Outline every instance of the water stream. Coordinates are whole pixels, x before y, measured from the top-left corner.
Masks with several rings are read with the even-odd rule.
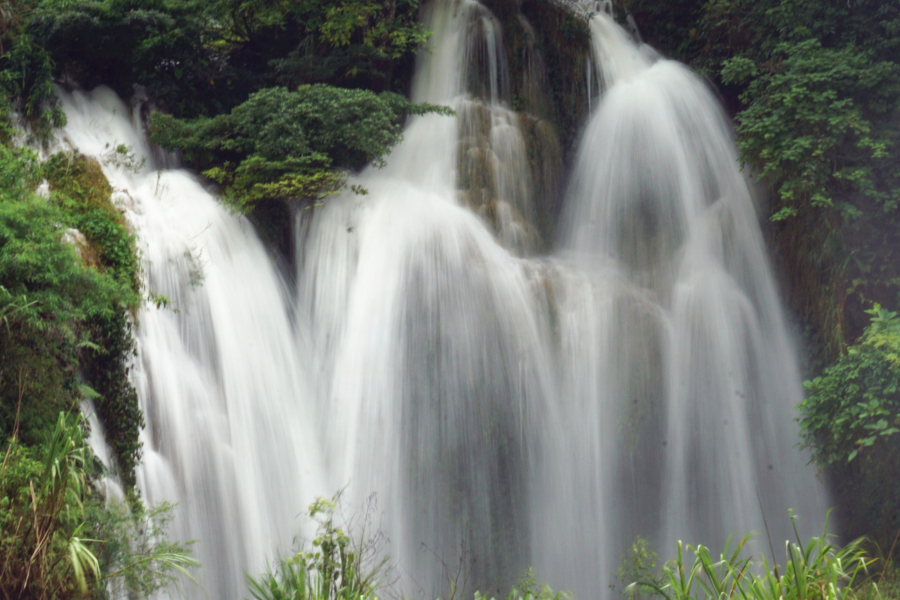
[[[245,573],[254,573],[311,527],[300,515],[312,499],[343,489],[350,513],[373,497],[403,594],[435,598],[461,567],[469,589],[508,586],[530,565],[539,579],[584,598],[606,595],[621,554],[636,534],[648,537],[666,557],[677,539],[720,546],[728,535],[764,529],[764,515],[773,539],[789,538],[788,507],[802,514],[803,533],[816,532],[828,498],[798,449],[793,408],[802,397],[799,372],[747,182],[738,167],[730,125],[707,86],[686,68],[636,43],[602,11],[591,20],[601,97],[595,99],[564,192],[559,144],[546,122],[510,108],[510,86],[500,23],[476,0],[442,0],[424,9],[434,49],[418,58],[412,99],[451,105],[458,117],[414,116],[384,169],[369,168],[352,179],[369,194],[343,193],[316,209],[296,213],[296,273],[285,273],[244,218],[229,215],[197,179],[150,148],[130,109],[106,89],[63,95],[69,143],[102,161],[119,203],[139,237],[148,289],[169,299],[169,306],[145,305],[138,318],[135,380],[147,422],[138,486],[148,502],[178,501],[175,537],[195,540],[205,593],[186,586],[188,597],[242,598]],[[110,150],[123,143],[147,162],[136,170],[109,160]],[[539,222],[554,195],[565,198],[554,236]],[[527,160],[535,143],[546,159],[536,167]],[[531,62],[537,82],[542,64],[536,53]]]

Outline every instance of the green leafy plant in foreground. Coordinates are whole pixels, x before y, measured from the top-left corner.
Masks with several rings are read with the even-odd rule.
[[[507,595],[505,600],[572,600],[572,596],[568,592],[554,591],[546,583],[538,583],[534,577],[532,569],[528,568],[515,587],[513,587]],[[474,600],[496,600],[493,596],[484,595],[477,591],[474,594]]]
[[[145,598],[157,590],[174,582],[177,574],[189,575],[187,569],[198,565],[185,546],[167,542],[165,532],[171,507],[165,505],[146,511],[138,500],[132,501],[130,509],[121,504],[107,504],[90,485],[94,460],[85,439],[80,415],[73,418],[60,413],[54,432],[44,445],[33,447],[22,446],[14,436],[7,445],[0,471],[0,588],[5,598],[45,600],[88,597],[105,594],[108,587],[130,597]]]
[[[663,583],[662,578],[656,574],[658,555],[651,547],[649,541],[638,535],[629,549],[622,557],[620,565],[616,573],[616,578],[623,587],[624,595],[630,600],[639,600],[644,597],[655,595],[653,587],[660,587]],[[631,586],[631,584],[639,581],[644,583],[639,586]],[[610,584],[610,589],[615,591],[615,584]]]
[[[311,542],[311,548],[304,548],[292,555],[281,559],[261,576],[255,579],[248,576],[249,591],[255,600],[342,600],[375,598],[376,587],[380,584],[387,567],[387,559],[376,557],[381,534],[367,538],[366,528],[368,514],[358,535],[352,537],[336,521],[335,513],[341,493],[330,499],[319,498],[308,508],[308,514],[318,524],[316,537]]]
[[[797,533],[795,517],[789,510],[797,542],[786,541],[783,572],[777,563],[769,563],[764,556],[759,561],[741,557],[741,552],[751,536],[747,535],[732,549],[730,539],[718,558],[714,558],[707,547],[701,545],[684,547],[679,540],[677,556],[663,567],[660,580],[643,580],[632,583],[626,590],[626,594],[639,589],[651,591],[669,600],[693,600],[737,598],[743,600],[840,600],[853,596],[853,585],[861,574],[866,575],[873,560],[867,558],[861,547],[862,539],[854,541],[840,549],[828,541],[828,518],[822,536],[810,538],[805,544]],[[693,562],[687,563],[685,549],[694,555]]]
[[[390,586],[392,571],[379,549],[384,536],[379,532],[369,534],[370,513],[374,503],[371,499],[360,528],[350,521],[345,528],[338,525],[336,514],[340,500],[340,493],[330,500],[319,498],[309,507],[308,512],[318,525],[316,537],[311,541],[310,547],[303,547],[294,554],[280,559],[259,577],[248,577],[248,587],[253,600],[374,600],[378,591]],[[545,584],[538,584],[529,568],[525,574],[507,596],[505,600],[571,600],[571,596],[563,592],[554,592]],[[475,591],[474,600],[489,600],[488,596]],[[450,599],[456,597],[456,585],[451,581]]]

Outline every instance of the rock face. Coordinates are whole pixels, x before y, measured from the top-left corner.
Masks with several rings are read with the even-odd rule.
[[[544,90],[549,88],[543,56],[537,46],[535,32],[528,21],[516,8],[504,23],[482,5],[475,9],[466,30],[465,53],[462,66],[467,95],[459,104],[458,179],[457,184],[463,201],[489,223],[503,245],[521,257],[545,251],[552,245],[562,188],[563,156],[557,128],[549,119],[554,112]],[[585,47],[582,53],[575,53],[576,62],[587,54]]]

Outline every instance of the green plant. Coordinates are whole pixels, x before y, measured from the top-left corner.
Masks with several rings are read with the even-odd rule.
[[[344,185],[347,169],[358,169],[370,161],[379,166],[384,165],[384,157],[401,138],[400,119],[408,114],[440,113],[451,114],[449,109],[425,104],[415,105],[398,95],[389,93],[377,94],[367,90],[350,90],[317,84],[301,86],[294,91],[283,88],[262,89],[228,114],[188,121],[179,120],[169,115],[154,113],[151,130],[152,140],[166,148],[182,150],[186,159],[204,170],[204,174],[222,185],[221,197],[234,211],[247,212],[262,200],[293,199],[315,200],[336,191]]]
[[[127,364],[133,350],[129,314],[139,306],[139,270],[134,238],[110,200],[111,189],[98,164],[75,154],[57,154],[42,164],[30,150],[0,147],[0,317],[0,431],[9,436],[17,422],[19,439],[26,445],[42,444],[52,432],[57,414],[75,409],[84,396],[79,377],[87,376],[89,386],[100,394],[93,398],[119,462],[123,479],[129,484],[140,449],[138,433],[143,422],[135,392],[127,377]],[[50,200],[32,193],[39,180],[48,177],[52,191]],[[86,235],[79,241],[66,242],[69,228],[77,228]],[[19,398],[29,399],[18,411]]]
[[[184,577],[195,584],[199,585],[190,570],[201,566],[190,554],[191,542],[184,544],[169,541],[167,532],[176,506],[164,502],[148,509],[139,498],[132,497],[127,504],[120,502],[93,501],[86,513],[86,521],[97,541],[94,545],[102,580],[125,597],[150,598],[156,591],[179,585],[179,575]]]
[[[138,499],[131,503],[131,510],[120,504],[107,504],[90,486],[93,458],[85,439],[81,415],[69,417],[61,413],[52,434],[44,444],[32,447],[23,446],[14,435],[7,446],[0,470],[0,490],[4,494],[0,504],[0,588],[6,598],[39,599],[83,597],[102,592],[108,582],[121,580],[124,590],[143,598],[173,582],[172,571],[188,574],[186,569],[197,565],[185,546],[168,542],[165,533],[171,507],[164,505],[146,512]]]
[[[644,537],[637,536],[628,551],[623,555],[615,577],[622,587],[624,595],[631,600],[635,600],[656,594],[654,590],[662,585],[662,580],[656,573],[658,556]],[[616,585],[610,583],[610,588],[614,590]],[[633,586],[636,582],[640,582]]]
[[[565,592],[555,591],[544,584],[536,589],[521,590],[515,587],[506,595],[506,600],[571,600],[571,596]],[[477,591],[474,594],[474,600],[496,600],[494,596],[486,596]]]
[[[854,460],[860,452],[865,452],[881,440],[900,432],[900,320],[895,312],[888,311],[877,305],[867,312],[872,318],[858,345],[851,346],[837,362],[825,369],[824,374],[804,383],[809,396],[799,405],[802,445],[812,451],[814,457],[821,466]]]
[[[280,559],[274,568],[270,568],[258,578],[248,577],[249,590],[255,600],[360,600],[373,598],[387,567],[387,558],[377,557],[380,533],[368,539],[366,528],[367,518],[355,539],[335,522],[335,513],[340,497],[340,493],[330,500],[319,498],[308,508],[308,514],[318,525],[316,537],[311,542],[311,548],[302,549],[293,555]]]
[[[81,435],[80,422],[68,423],[64,415],[60,413],[55,430],[39,455],[21,447],[15,438],[9,443],[0,471],[0,481],[5,497],[0,503],[0,588],[20,598],[50,598],[71,596],[76,592],[86,593],[89,582],[100,579],[99,564],[83,538],[83,522],[84,500],[88,487],[85,469],[89,455]]]
[[[854,588],[853,593],[855,600],[895,600],[900,597],[900,575],[894,562],[890,561],[890,556],[886,558],[881,570],[875,569],[871,576],[862,582]]]
[[[506,600],[572,600],[571,594],[564,592],[552,590],[547,584],[537,582],[534,576],[533,570],[529,567],[517,583],[506,596]],[[474,594],[474,600],[495,600],[493,596],[486,596],[477,591]]]
[[[686,547],[695,557],[689,565],[685,559],[684,547],[679,540],[677,556],[663,567],[661,581],[647,580],[633,583],[629,588],[648,587],[668,600],[690,600],[738,598],[745,600],[839,600],[852,595],[852,587],[858,576],[866,573],[872,559],[867,559],[861,548],[861,538],[839,549],[828,541],[828,518],[822,535],[803,542],[796,528],[795,516],[789,511],[797,542],[786,541],[783,567],[762,557],[760,561],[741,557],[741,552],[751,535],[746,536],[732,549],[729,541],[718,558],[713,558],[708,548],[702,545]]]
[[[27,38],[33,45],[27,56],[46,57],[48,77],[74,79],[87,88],[107,84],[122,95],[131,95],[134,84],[142,84],[160,108],[182,117],[226,113],[259,89],[280,85],[291,87],[318,82],[339,86],[382,90],[402,87],[414,52],[427,40],[429,34],[417,19],[419,0],[345,0],[338,3],[327,0],[288,0],[280,3],[257,0],[31,0],[12,29],[13,39]],[[30,103],[31,87],[24,87],[12,96]],[[398,65],[405,75],[394,74]]]

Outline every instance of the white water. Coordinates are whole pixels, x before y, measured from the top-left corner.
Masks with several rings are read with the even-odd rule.
[[[287,287],[248,222],[229,215],[188,173],[178,170],[154,170],[153,154],[129,118],[130,110],[109,90],[99,89],[89,95],[77,93],[63,100],[68,119],[65,135],[81,152],[102,160],[118,144],[125,144],[150,161],[138,174],[110,165],[104,168],[131,226],[138,232],[147,288],[171,299],[171,308],[158,309],[148,304],[140,313],[137,327],[138,355],[135,379],[147,425],[142,435],[143,463],[138,470],[138,486],[147,502],[180,501],[174,526],[175,539],[198,540],[194,553],[205,567],[201,579],[210,598],[232,598],[244,588],[244,571],[258,572],[275,548],[288,548],[298,525],[297,516],[322,488],[315,413],[301,355],[292,333]]]
[[[197,541],[205,594],[211,598],[242,598],[245,573],[257,573],[276,552],[285,551],[306,522],[298,516],[316,495],[329,496],[344,485],[350,511],[375,492],[405,595],[436,596],[464,559],[470,588],[510,584],[530,564],[539,578],[584,598],[605,594],[622,552],[637,533],[652,539],[663,557],[672,553],[675,539],[721,545],[728,534],[763,529],[762,508],[774,540],[788,538],[787,507],[798,510],[808,533],[823,519],[826,497],[798,450],[792,408],[801,398],[799,377],[747,185],[738,169],[730,129],[710,91],[688,70],[636,45],[603,14],[592,21],[604,92],[587,124],[571,176],[555,254],[539,259],[537,174],[529,168],[521,116],[509,110],[509,85],[497,21],[475,0],[446,0],[425,11],[435,51],[420,56],[412,98],[455,106],[460,117],[413,117],[385,169],[369,169],[356,178],[368,195],[344,194],[297,218],[297,274],[285,280],[246,220],[229,215],[186,171],[162,168],[119,100],[105,90],[65,97],[68,139],[85,154],[100,157],[125,142],[150,162],[137,174],[109,164],[105,170],[142,245],[148,288],[171,299],[171,308],[144,307],[139,318],[136,382],[147,421],[139,486],[147,501],[179,501],[176,536]]]

